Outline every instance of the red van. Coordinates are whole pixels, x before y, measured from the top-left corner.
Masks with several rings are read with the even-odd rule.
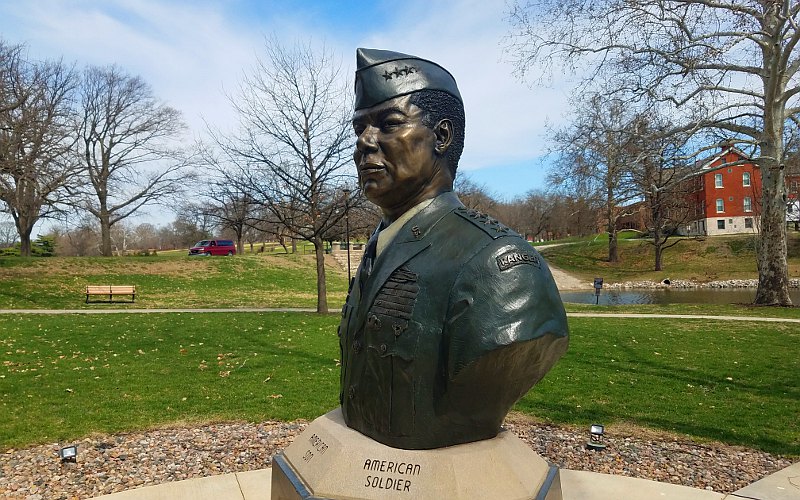
[[[206,256],[217,255],[224,255],[231,256],[236,254],[236,249],[233,240],[202,240],[189,249],[189,256],[193,256],[202,255]]]

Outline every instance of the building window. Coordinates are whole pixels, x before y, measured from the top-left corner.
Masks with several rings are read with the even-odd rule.
[[[715,179],[715,187],[718,188],[722,188],[723,186],[723,174],[719,173],[718,173],[714,175]]]
[[[743,186],[745,187],[749,187],[751,184],[750,173],[748,172],[744,172],[743,175]]]
[[[724,219],[720,219],[718,220],[717,221],[717,228],[723,230],[725,229],[725,221]]]
[[[744,197],[744,211],[747,212],[752,212],[752,199],[749,197]]]
[[[720,198],[716,200],[716,209],[717,213],[722,213],[725,211],[724,208],[724,200]]]
[[[751,218],[745,218],[745,228],[750,229],[754,228],[753,227],[753,219]]]

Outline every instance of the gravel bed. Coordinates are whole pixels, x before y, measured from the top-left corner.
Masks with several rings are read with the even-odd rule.
[[[171,481],[259,469],[271,466],[271,457],[290,443],[308,424],[302,421],[288,423],[271,421],[258,424],[214,424],[113,435],[95,435],[78,441],[78,463],[61,463],[57,456],[58,443],[20,450],[8,450],[0,455],[0,498],[12,500],[81,499]],[[637,428],[613,427],[606,431],[608,448],[600,453],[585,449],[587,433],[581,429],[536,423],[521,415],[511,414],[505,425],[551,463],[565,468],[638,477],[729,493],[790,465],[791,460],[757,451],[718,444],[702,444],[683,438]]]

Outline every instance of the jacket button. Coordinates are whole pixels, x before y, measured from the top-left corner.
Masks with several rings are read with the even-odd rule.
[[[362,346],[360,341],[359,340],[355,340],[352,345],[352,350],[353,348],[354,353],[358,354],[361,350]]]
[[[376,329],[374,330],[380,329],[381,325],[381,321],[380,320],[376,315],[373,314],[369,316],[367,321],[368,325],[371,329]]]
[[[353,386],[351,385],[348,390],[348,395],[349,399],[354,399],[355,397],[356,391],[355,386]]]
[[[381,344],[380,346],[380,350],[382,354],[385,354],[387,352],[387,348],[386,344]]]

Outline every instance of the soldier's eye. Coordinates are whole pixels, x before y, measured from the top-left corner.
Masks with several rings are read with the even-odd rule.
[[[393,130],[403,125],[403,124],[402,120],[394,119],[388,119],[390,120],[385,120],[382,124],[382,130],[389,131]]]

